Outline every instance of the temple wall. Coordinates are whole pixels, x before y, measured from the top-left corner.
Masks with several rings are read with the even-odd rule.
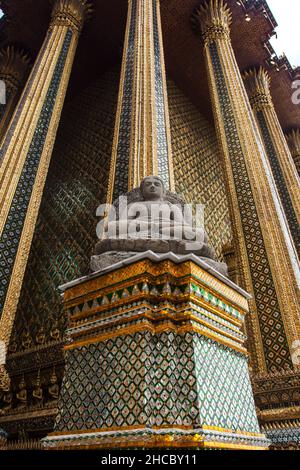
[[[96,209],[104,200],[108,176],[118,90],[118,72],[109,72],[84,91],[65,107],[62,118],[47,181],[18,308],[15,326],[10,346],[10,353],[30,349],[35,346],[57,339],[57,334],[64,329],[65,319],[61,313],[61,298],[57,289],[59,285],[86,274],[89,268],[89,259],[96,241]],[[168,86],[172,141],[176,183],[176,190],[184,196],[188,202],[200,202],[205,205],[205,225],[211,242],[220,258],[223,245],[230,239],[230,229],[229,214],[223,177],[214,129],[173,83],[169,81]]]
[[[187,202],[199,203],[204,205],[204,219],[205,227],[211,243],[215,248],[218,258],[222,260],[222,249],[225,243],[231,240],[230,217],[219,151],[215,131],[213,127],[201,114],[198,110],[173,83],[168,81],[168,90],[172,145],[174,164],[176,191],[181,194]]]

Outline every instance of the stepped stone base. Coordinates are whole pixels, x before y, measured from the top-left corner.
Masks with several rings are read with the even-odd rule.
[[[45,449],[128,448],[182,447],[232,449],[267,449],[269,441],[260,433],[248,371],[247,353],[243,345],[245,338],[241,330],[245,315],[248,309],[247,294],[222,275],[192,255],[182,259],[170,254],[161,257],[148,253],[63,286],[64,294],[64,307],[69,316],[68,343],[65,347],[66,368],[54,431],[44,441]]]

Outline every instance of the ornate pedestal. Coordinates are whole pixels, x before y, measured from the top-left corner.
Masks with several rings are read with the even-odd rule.
[[[66,370],[59,402],[59,409],[54,432],[44,440],[45,448],[52,449],[183,447],[233,449],[261,449],[269,447],[264,435],[260,434],[248,372],[247,353],[243,345],[245,338],[241,331],[247,308],[247,294],[227,279],[193,255],[179,256],[172,254],[157,255],[147,252],[64,286],[64,307],[70,318],[68,333],[71,340],[65,347]]]

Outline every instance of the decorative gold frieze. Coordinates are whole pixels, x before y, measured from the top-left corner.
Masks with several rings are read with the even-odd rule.
[[[90,15],[92,11],[92,4],[87,0],[56,0],[53,9],[52,14],[52,18],[51,27],[56,25],[70,27],[74,33],[80,33],[85,21]]]
[[[293,407],[269,409],[268,409],[261,411],[260,410],[259,417],[261,422],[280,421],[287,420],[296,419],[300,420],[300,406],[295,406]],[[275,426],[279,428],[281,424],[277,423],[274,423]]]

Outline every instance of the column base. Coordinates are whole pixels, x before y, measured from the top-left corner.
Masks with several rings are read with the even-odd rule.
[[[68,343],[65,347],[66,369],[61,391],[54,431],[43,442],[45,449],[148,448],[170,448],[267,449],[268,440],[260,433],[249,376],[247,353],[243,345],[245,338],[241,330],[248,307],[247,294],[226,278],[193,255],[178,258],[172,254],[156,255],[150,252],[142,254],[64,286],[64,307],[69,318]]]
[[[269,442],[263,434],[234,433],[230,430],[202,428],[198,429],[182,429],[176,428],[162,428],[158,429],[140,428],[129,430],[122,428],[109,431],[107,430],[89,431],[84,433],[58,434],[53,433],[44,440],[44,446],[49,450],[102,449],[131,449],[168,448],[218,449],[231,450],[267,450]]]

